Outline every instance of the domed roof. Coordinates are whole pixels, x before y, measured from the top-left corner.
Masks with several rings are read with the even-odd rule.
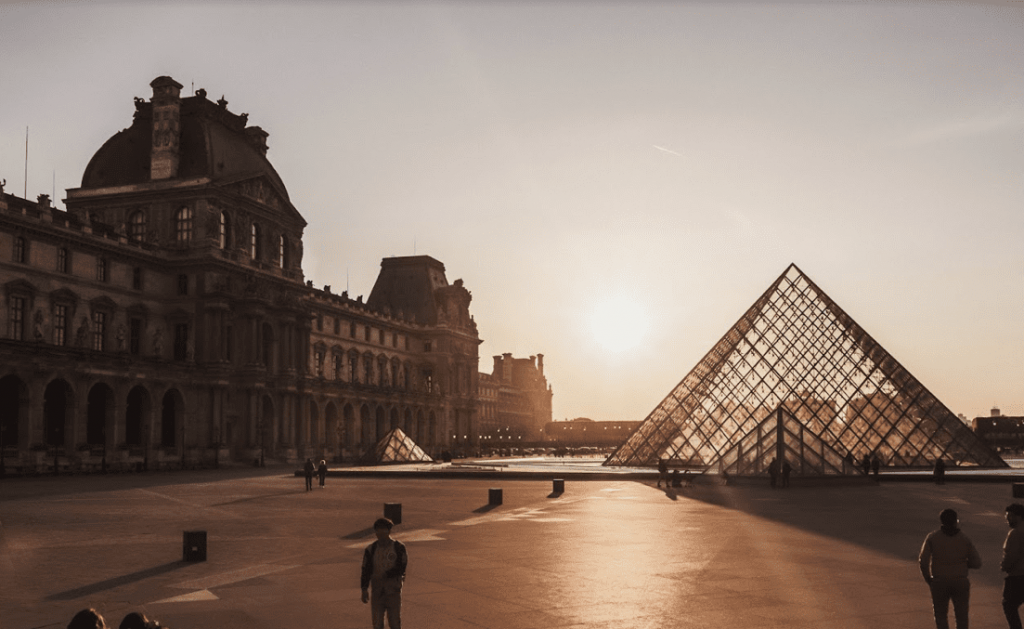
[[[247,179],[264,175],[284,198],[288,199],[287,191],[279,175],[265,156],[267,134],[258,127],[246,127],[247,114],[235,115],[227,110],[225,101],[209,102],[203,89],[194,96],[180,99],[180,127],[179,160],[176,179],[208,177],[214,181]],[[83,174],[82,188],[98,188],[147,183],[151,181],[150,175],[153,120],[152,103],[137,98],[135,116],[132,125],[111,137],[93,156]]]

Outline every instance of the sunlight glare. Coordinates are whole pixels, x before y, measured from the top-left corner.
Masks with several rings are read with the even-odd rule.
[[[610,298],[594,306],[589,314],[590,327],[594,339],[603,349],[613,352],[622,352],[636,348],[646,337],[650,327],[650,315],[643,306],[628,298]]]

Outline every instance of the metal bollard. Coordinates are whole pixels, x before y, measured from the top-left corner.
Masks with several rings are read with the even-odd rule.
[[[401,503],[384,503],[384,517],[390,519],[395,524],[401,524],[402,520],[402,507]]]
[[[503,490],[500,488],[489,488],[489,505],[501,505],[503,502]]]
[[[207,531],[185,531],[183,534],[183,561],[188,562],[201,562],[207,560]]]
[[[553,479],[553,493],[564,493],[564,479]]]

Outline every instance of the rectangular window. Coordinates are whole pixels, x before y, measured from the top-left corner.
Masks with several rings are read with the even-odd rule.
[[[93,315],[93,326],[92,349],[96,351],[103,351],[105,343],[106,321],[106,313],[102,312],[95,312]]]
[[[432,350],[432,342],[428,340],[424,342],[424,352],[431,352]]]
[[[131,355],[141,355],[142,320],[139,318],[131,318],[129,324],[129,351]]]
[[[15,296],[11,298],[10,302],[9,333],[9,338],[20,341],[24,339],[24,326],[25,304],[24,298]]]
[[[355,354],[350,354],[349,359],[349,369],[348,378],[349,382],[358,383],[358,375],[357,358]]]
[[[356,324],[353,322],[351,322],[349,328],[349,335],[352,339],[356,337]]]
[[[178,295],[188,295],[189,287],[189,279],[187,274],[182,274],[178,276]]]
[[[317,330],[319,331],[323,331],[323,316],[324,315],[320,314],[317,317]]]
[[[174,349],[174,360],[179,361],[184,361],[187,357],[189,334],[189,327],[187,323],[175,324]]]
[[[135,290],[141,290],[143,286],[142,275],[142,271],[141,267],[134,267],[132,274],[132,288]]]
[[[382,330],[378,330],[378,340],[379,344],[384,345],[385,343],[385,334],[384,330],[380,329]]]
[[[54,306],[53,325],[53,344],[56,346],[65,346],[67,342],[67,327],[68,323],[67,314],[68,306],[59,304]]]
[[[14,250],[13,261],[19,263],[23,263],[27,261],[26,248],[26,242],[24,238],[19,236],[14,239]]]
[[[397,333],[392,332],[392,347],[397,349],[398,345],[398,337]]]
[[[315,364],[316,374],[319,378],[324,376],[324,352],[319,350],[315,352]]]
[[[336,335],[340,335],[340,320],[336,317],[334,320],[334,334]]]
[[[69,273],[69,251],[65,248],[58,248],[57,271],[60,273]]]
[[[334,355],[333,359],[334,367],[333,379],[338,380],[342,378],[343,363],[341,355]]]
[[[104,282],[108,282],[108,264],[106,259],[98,256],[97,260],[96,271],[96,277],[97,281]]]

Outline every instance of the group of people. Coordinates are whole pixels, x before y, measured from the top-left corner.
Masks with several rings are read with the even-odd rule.
[[[67,625],[67,629],[109,629],[103,617],[96,609],[86,608],[77,613]],[[161,629],[162,625],[158,621],[150,620],[143,614],[139,612],[130,612],[122,620],[117,629]]]
[[[770,487],[774,489],[777,487],[779,477],[781,473],[781,486],[785,488],[789,487],[790,483],[790,476],[793,469],[787,459],[782,460],[781,465],[777,458],[773,457],[769,465]]]
[[[937,629],[948,629],[948,608],[952,600],[957,629],[968,629],[970,586],[968,570],[981,568],[982,559],[972,542],[959,527],[958,513],[952,509],[944,509],[939,516],[941,527],[926,536],[919,555],[920,570],[930,590]],[[1002,607],[1010,629],[1023,629],[1019,609],[1024,602],[1024,527],[1020,526],[1024,519],[1024,504],[1014,503],[1005,508],[1005,518],[1010,529],[1004,542],[1000,568],[1006,575],[1003,591]]]
[[[306,491],[312,491],[313,487],[312,483],[314,471],[319,476],[319,485],[321,488],[325,488],[325,481],[327,473],[327,465],[325,460],[321,460],[318,466],[315,466],[311,458],[307,458],[304,466],[306,489]]]

